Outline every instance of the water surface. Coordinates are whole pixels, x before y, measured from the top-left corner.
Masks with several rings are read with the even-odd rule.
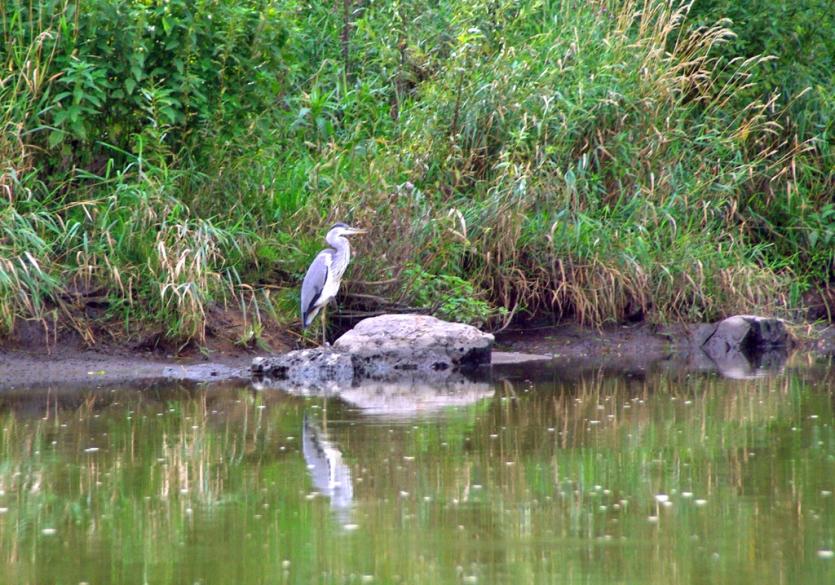
[[[646,584],[835,583],[835,432],[833,428],[834,364],[803,357],[780,372],[754,379],[734,380],[712,373],[655,368],[623,374],[596,369],[524,370],[487,383],[469,383],[456,400],[453,389],[366,387],[340,397],[294,396],[278,391],[229,386],[124,388],[77,391],[38,389],[0,394],[0,582],[25,584],[496,583],[641,583]]]

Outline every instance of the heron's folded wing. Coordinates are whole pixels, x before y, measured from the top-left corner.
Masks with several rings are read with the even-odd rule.
[[[306,319],[313,309],[323,290],[331,264],[332,258],[332,250],[324,250],[317,255],[311,264],[304,278],[301,290],[301,308],[302,320],[306,326]]]

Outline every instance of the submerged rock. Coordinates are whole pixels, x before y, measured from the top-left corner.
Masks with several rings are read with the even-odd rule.
[[[447,322],[430,316],[410,315],[385,315],[363,320],[336,341],[332,347],[293,351],[277,357],[255,358],[252,364],[252,375],[303,387],[327,388],[333,385],[349,385],[364,379],[389,380],[418,376],[428,379],[441,379],[456,371],[472,369],[490,362],[494,337],[468,325]]]
[[[251,370],[255,377],[265,377],[277,380],[285,381],[290,384],[302,386],[323,386],[329,383],[346,384],[351,384],[354,377],[354,370],[349,355],[334,351],[328,348],[317,348],[294,351],[270,358],[258,357],[253,360]]]

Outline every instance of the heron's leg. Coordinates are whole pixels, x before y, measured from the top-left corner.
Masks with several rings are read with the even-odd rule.
[[[326,302],[322,307],[322,343],[324,347],[327,343],[326,328],[327,304]]]

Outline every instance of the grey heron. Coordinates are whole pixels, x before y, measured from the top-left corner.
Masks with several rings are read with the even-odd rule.
[[[346,236],[365,233],[365,230],[353,228],[344,223],[335,223],[326,235],[326,241],[333,248],[327,248],[318,253],[308,269],[303,281],[301,291],[301,313],[303,330],[310,325],[321,309],[323,313],[322,320],[323,343],[326,343],[326,306],[336,295],[339,289],[342,277],[350,261],[351,252],[349,242]]]

